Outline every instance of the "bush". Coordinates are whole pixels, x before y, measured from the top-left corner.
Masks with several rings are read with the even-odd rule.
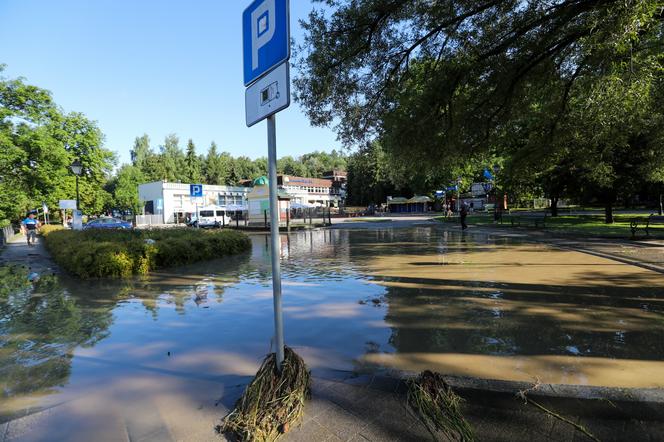
[[[157,268],[172,267],[243,252],[250,249],[251,242],[248,236],[243,233],[231,230],[211,231],[196,229],[121,230],[93,230],[77,231],[53,228],[42,231],[47,248],[57,263],[70,273],[82,278],[101,277],[125,278],[135,275],[144,275]]]
[[[49,224],[41,226],[40,231],[40,235],[44,236],[45,237],[51,233],[51,232],[59,230],[63,230],[65,228],[61,225],[57,224]]]

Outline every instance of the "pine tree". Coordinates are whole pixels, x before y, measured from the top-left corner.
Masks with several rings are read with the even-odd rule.
[[[200,183],[202,179],[202,166],[198,157],[195,150],[195,146],[191,138],[188,141],[186,154],[185,161],[186,181],[190,183]]]
[[[131,159],[132,165],[136,167],[142,171],[145,169],[148,156],[152,153],[150,147],[149,135],[145,134],[140,137],[136,137],[135,139],[133,148],[131,150]]]
[[[173,182],[180,181],[187,181],[185,169],[185,158],[184,154],[179,146],[179,138],[174,134],[169,134],[165,139],[164,144],[161,148],[161,157],[164,175],[163,179]]]

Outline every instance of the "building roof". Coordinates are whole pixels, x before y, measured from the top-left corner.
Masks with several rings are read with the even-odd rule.
[[[326,178],[331,177],[329,178],[338,177],[347,177],[347,173],[345,170],[339,169],[335,169],[330,171],[326,171],[322,174],[324,178]]]
[[[427,203],[433,201],[427,196],[415,196],[406,201],[408,202],[406,203]]]
[[[394,197],[387,201],[388,206],[390,204],[405,204],[408,202],[407,198],[403,197]]]
[[[152,182],[138,184],[139,189],[146,186],[156,186],[162,189],[184,191],[189,194],[191,184],[187,183],[177,183],[162,181],[156,181]],[[252,189],[249,187],[203,184],[204,191],[221,192],[241,192],[245,193]],[[194,184],[200,184],[199,182]]]
[[[269,184],[269,181],[267,177],[265,176],[261,176],[253,180],[253,185],[256,186],[265,186]]]
[[[333,187],[333,182],[331,179],[315,178],[300,177],[296,176],[284,175],[278,175],[278,184],[284,186],[295,186],[318,187],[324,187],[328,188]]]

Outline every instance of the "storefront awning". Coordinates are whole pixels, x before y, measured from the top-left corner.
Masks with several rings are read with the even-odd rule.
[[[429,197],[425,196],[414,196],[414,197],[408,200],[407,199],[407,203],[427,203],[431,202],[431,199]]]
[[[395,197],[387,201],[388,206],[389,205],[396,204],[407,204],[408,202],[408,200],[404,197]]]

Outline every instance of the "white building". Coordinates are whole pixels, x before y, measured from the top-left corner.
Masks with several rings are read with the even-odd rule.
[[[343,201],[342,194],[342,189],[331,179],[309,178],[285,175],[279,175],[277,178],[279,187],[291,196],[291,203],[327,207],[339,207]]]
[[[214,185],[203,185],[203,197],[195,198],[190,197],[190,184],[159,181],[138,185],[139,200],[143,206],[143,215],[153,215],[151,224],[169,224],[186,222],[187,217],[196,213],[196,208],[210,205],[227,206],[235,206],[234,210],[241,206],[247,207],[247,195],[251,188],[245,187]]]

